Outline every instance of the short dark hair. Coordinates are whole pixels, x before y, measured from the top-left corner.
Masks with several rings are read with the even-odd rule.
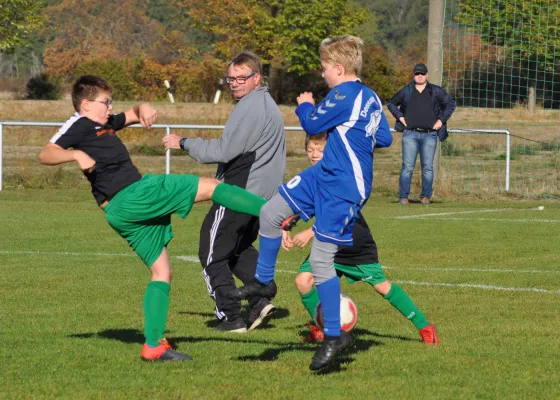
[[[326,132],[322,132],[322,133],[314,135],[312,135],[306,134],[305,139],[305,148],[306,150],[309,143],[309,142],[313,142],[317,143],[326,142],[328,137],[328,133]]]
[[[97,97],[100,91],[104,91],[108,93],[112,93],[112,87],[108,82],[98,76],[90,75],[85,75],[78,78],[72,86],[72,101],[75,111],[80,112],[81,102],[83,98],[92,101]]]
[[[251,69],[253,73],[258,73],[262,76],[262,65],[261,61],[259,57],[253,53],[248,51],[243,51],[238,54],[232,59],[228,65],[228,70],[231,65],[235,65],[237,66],[242,65],[246,65]]]

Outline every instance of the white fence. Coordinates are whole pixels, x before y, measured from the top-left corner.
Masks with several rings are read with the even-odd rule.
[[[506,150],[505,163],[506,163],[505,170],[504,189],[507,193],[510,189],[510,163],[511,153],[510,132],[506,130],[470,129],[449,129],[450,134],[490,134],[505,135],[505,146]],[[61,127],[64,123],[50,122],[33,122],[11,121],[0,121],[0,192],[3,187],[3,130],[5,126],[23,126],[46,127]],[[150,129],[165,129],[167,135],[170,134],[171,129],[197,129],[220,130],[224,129],[224,125],[179,125],[155,124]],[[166,173],[169,174],[171,169],[171,153],[168,149],[166,153]],[[285,131],[303,131],[302,127],[290,126],[286,126]],[[127,128],[143,128],[139,124],[128,126]]]

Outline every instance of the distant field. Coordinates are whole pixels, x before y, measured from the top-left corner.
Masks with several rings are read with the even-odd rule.
[[[0,286],[1,364],[0,399],[38,398],[185,399],[417,399],[560,399],[560,341],[557,315],[560,304],[560,206],[556,203],[517,201],[439,201],[428,207],[415,203],[405,208],[376,192],[363,211],[378,243],[380,256],[388,278],[400,284],[439,329],[441,344],[436,349],[422,344],[414,327],[366,285],[343,283],[343,291],[358,303],[359,317],[353,344],[339,371],[316,377],[307,369],[315,347],[301,342],[308,319],[293,286],[294,273],[307,251],[281,252],[276,277],[279,287],[277,316],[267,326],[247,334],[221,334],[213,331],[212,306],[196,260],[199,227],[208,205],[196,205],[186,221],[174,219],[175,238],[169,246],[175,269],[167,336],[179,349],[195,356],[193,361],[180,364],[148,364],[138,360],[142,337],[142,296],[149,273],[124,242],[109,228],[87,189],[3,190],[0,195],[0,267],[3,278]],[[544,211],[534,209],[544,203]]]

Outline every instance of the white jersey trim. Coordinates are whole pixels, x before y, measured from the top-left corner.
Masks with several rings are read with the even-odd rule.
[[[74,115],[69,118],[54,136],[50,139],[50,143],[54,143],[55,144],[62,135],[66,133],[73,124],[79,119],[84,117],[76,112]]]
[[[358,120],[362,102],[363,90],[361,90],[355,100],[349,121],[342,125],[337,126],[336,129],[340,136],[342,141],[344,144],[351,162],[358,191],[363,201],[366,199],[364,178],[360,163],[355,153],[349,143],[346,137],[346,133],[355,125]]]

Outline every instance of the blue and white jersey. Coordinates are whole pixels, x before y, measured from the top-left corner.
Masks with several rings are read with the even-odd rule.
[[[393,142],[388,122],[383,112],[381,102],[375,92],[359,81],[350,81],[339,84],[330,91],[322,102],[315,107],[310,103],[303,103],[297,107],[296,112],[300,120],[301,125],[308,135],[313,135],[328,131],[328,138],[322,160],[311,168],[320,185],[332,195],[359,204],[364,204],[369,197],[372,189],[373,173],[373,153],[375,147],[388,147]]]

